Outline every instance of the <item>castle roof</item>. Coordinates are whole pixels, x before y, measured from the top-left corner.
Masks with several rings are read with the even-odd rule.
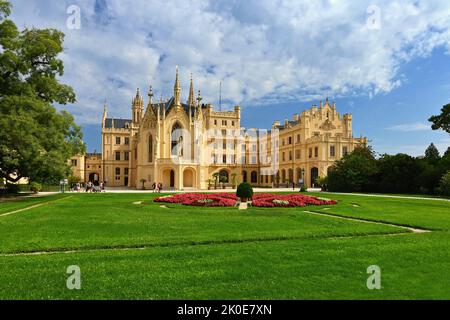
[[[132,120],[128,119],[120,119],[106,118],[105,121],[105,128],[116,128],[120,129],[123,128],[127,128],[131,126],[132,122]]]

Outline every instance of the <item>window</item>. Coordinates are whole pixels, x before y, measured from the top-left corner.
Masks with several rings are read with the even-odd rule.
[[[73,166],[77,166],[77,160],[76,159],[72,159],[71,161],[71,165]]]
[[[314,156],[317,157],[318,157],[318,147],[315,147],[314,150]]]
[[[292,158],[292,151],[289,151],[289,159],[291,162]]]
[[[153,162],[153,142],[152,135],[150,135],[148,139],[148,162]]]
[[[129,175],[129,168],[124,168],[124,173],[126,176]]]
[[[217,120],[214,120],[214,125],[217,125]]]
[[[301,157],[301,150],[296,150],[295,153],[295,157],[296,159],[300,159]]]
[[[312,158],[312,148],[309,148],[309,158]]]
[[[227,148],[227,144],[225,140],[223,142],[223,150],[226,150]]]
[[[285,159],[285,152],[283,152],[282,155],[282,160],[284,163]]]
[[[298,135],[297,133],[297,143],[300,143],[301,138],[299,133]]]
[[[344,156],[348,154],[348,150],[347,146],[344,146],[343,149],[343,154]]]
[[[116,169],[115,167],[115,173],[118,177],[120,174],[121,170],[118,166]]]
[[[233,120],[232,122],[232,126],[235,126],[235,122]]]
[[[115,154],[115,159],[116,161],[120,161],[121,159],[120,155],[120,151],[117,151]]]
[[[252,156],[251,160],[251,164],[257,164],[256,156]]]
[[[116,137],[116,144],[119,145],[121,144],[121,138],[120,137]]]
[[[183,143],[182,129],[181,125],[177,122],[172,128],[171,146],[172,146],[171,152],[172,156],[183,156],[183,150],[182,141]]]
[[[125,161],[129,161],[129,152],[124,152],[124,159]]]
[[[292,143],[292,137],[288,137],[288,144],[291,145]]]
[[[227,162],[226,155],[223,155],[222,162],[224,164],[228,163]]]
[[[251,174],[251,183],[257,183],[257,173],[256,171],[252,171]]]
[[[227,120],[222,120],[222,126],[227,126]]]
[[[330,146],[330,155],[331,157],[335,157],[335,146]]]
[[[129,137],[125,137],[125,143],[124,141],[125,145],[129,145]]]

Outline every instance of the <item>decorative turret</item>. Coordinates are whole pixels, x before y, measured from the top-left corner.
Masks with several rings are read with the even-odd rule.
[[[188,102],[188,105],[191,107],[195,107],[195,99],[194,88],[192,75],[191,73],[190,86]]]
[[[104,110],[102,120],[102,124],[103,128],[105,126],[105,122],[107,117],[107,110],[108,112],[107,108],[106,101],[104,105]]]
[[[174,106],[177,108],[181,108],[181,98],[180,100],[181,92],[181,87],[179,77],[178,65],[176,68],[176,77],[174,87]]]
[[[139,124],[142,118],[143,114],[144,106],[144,102],[140,94],[140,90],[138,87],[137,90],[136,95],[132,102],[132,120],[134,124]]]
[[[150,110],[155,113],[156,112],[153,107],[153,99],[154,93],[153,95],[152,85],[151,87],[150,85],[149,90],[148,94],[147,94],[149,98],[147,106],[147,108],[146,112],[148,112],[148,110]]]
[[[196,101],[197,99],[197,104],[196,119],[198,120],[202,118],[202,113],[201,102],[203,98],[202,98],[200,90],[198,90],[198,95]]]

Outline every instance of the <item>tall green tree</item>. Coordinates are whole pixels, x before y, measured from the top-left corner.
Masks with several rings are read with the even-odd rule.
[[[440,159],[440,155],[438,150],[436,146],[432,143],[427,147],[427,148],[425,151],[425,158],[428,160],[432,161],[436,161]]]
[[[433,116],[429,118],[429,121],[432,122],[432,128],[433,130],[437,130],[441,129],[447,132],[448,133],[450,133],[450,103],[448,104],[443,106],[441,110],[441,114]]]
[[[58,112],[52,104],[56,103],[61,104],[74,103],[76,99],[73,89],[59,81],[64,72],[63,62],[57,56],[63,52],[63,45],[64,33],[54,29],[29,29],[19,30],[15,24],[8,18],[11,12],[11,4],[6,0],[0,0],[0,146],[0,178],[4,178],[10,182],[15,182],[24,176],[35,182],[52,183],[68,175],[70,170],[67,160],[72,156],[84,151],[81,129],[75,124],[72,116],[66,111]]]
[[[330,168],[328,176],[328,189],[331,191],[354,192],[372,191],[375,187],[378,170],[377,162],[375,158],[373,150],[369,147],[359,146],[353,152],[345,156],[340,160],[338,161]]]

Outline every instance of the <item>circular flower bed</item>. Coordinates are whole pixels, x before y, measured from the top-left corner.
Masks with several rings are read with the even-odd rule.
[[[299,194],[278,194],[260,193],[253,196],[252,206],[259,207],[304,207],[310,205],[333,205],[337,203],[336,201],[327,199]],[[216,207],[230,207],[235,205],[238,199],[234,194],[226,193],[205,194],[201,193],[183,193],[165,197],[158,197],[153,201],[158,202],[180,204],[191,206]]]
[[[218,207],[230,207],[235,205],[238,198],[234,194],[224,193],[209,194],[195,193],[185,193],[166,197],[160,197],[153,200],[156,202],[173,203],[186,205],[193,206]]]
[[[337,203],[335,200],[332,200],[298,194],[272,194],[264,193],[262,194],[257,194],[253,196],[252,206],[259,207],[304,207],[310,205],[333,205]]]

